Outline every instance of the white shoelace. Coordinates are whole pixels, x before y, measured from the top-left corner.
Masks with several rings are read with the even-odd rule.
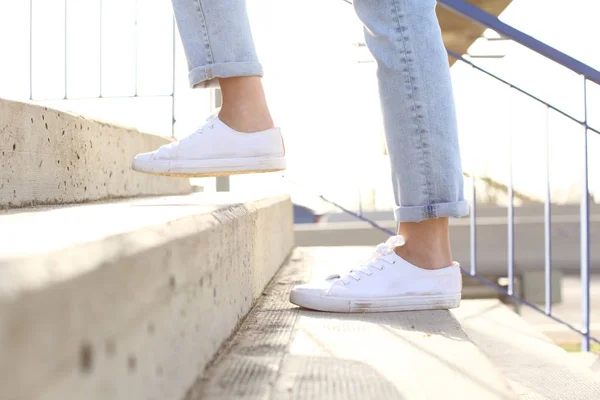
[[[204,124],[203,124],[199,127],[190,135],[179,141],[183,142],[199,134],[203,134],[208,129],[213,129],[214,127],[215,121],[214,121],[218,116],[218,112],[212,114],[206,119]]]
[[[214,121],[217,117],[219,113],[214,113],[206,119],[204,124],[199,127],[191,134],[186,137],[181,139],[182,140],[172,142],[166,145],[161,146],[161,148],[157,151],[165,153],[168,155],[171,152],[181,144],[189,140],[197,135],[204,133],[206,129],[210,129],[214,128]]]
[[[381,258],[394,252],[395,248],[405,245],[405,239],[400,235],[390,237],[385,243],[380,244],[376,247],[375,251],[367,261],[359,267],[351,269],[348,273],[342,276],[338,275],[331,275],[325,279],[342,279],[345,285],[350,282],[350,279],[353,279],[358,282],[361,278],[360,274],[371,276],[373,272],[372,268],[379,270],[383,270],[384,268],[382,261],[392,264],[391,262]]]

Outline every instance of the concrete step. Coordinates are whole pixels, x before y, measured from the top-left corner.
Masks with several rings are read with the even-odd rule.
[[[590,400],[600,399],[600,376],[579,360],[572,357],[563,349],[556,345],[547,337],[538,331],[506,306],[496,300],[477,300],[475,301],[463,301],[460,308],[452,311],[468,336],[505,376],[512,388],[522,399],[543,400],[565,399]]]
[[[315,312],[297,308],[288,302],[289,291],[293,285],[353,265],[357,262],[352,253],[347,253],[344,248],[298,248],[289,263],[280,271],[256,306],[206,373],[191,389],[185,400],[214,399],[402,399],[466,399],[487,400],[516,398],[501,375],[469,339],[449,311],[439,311],[359,314],[339,314]]]
[[[0,212],[0,399],[5,400],[76,400],[137,399],[180,400],[245,314],[292,250],[292,205],[287,197],[247,200],[225,196],[190,195],[52,207],[44,207]]]
[[[152,195],[185,194],[192,192],[189,180],[160,177],[137,173],[130,169],[132,160],[136,153],[154,150],[164,144],[169,143],[170,139],[142,133],[134,129],[106,123],[36,105],[0,99],[0,208],[28,206],[34,204],[51,204],[79,202],[112,198]]]

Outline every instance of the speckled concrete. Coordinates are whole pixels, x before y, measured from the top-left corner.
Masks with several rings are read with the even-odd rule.
[[[285,197],[246,201],[238,196],[195,195],[158,198],[4,211],[0,215],[0,400],[152,400],[180,400],[224,341],[233,331],[289,254],[293,243],[291,202]]]
[[[98,121],[36,105],[0,99],[0,208],[27,206],[33,204],[50,204],[79,202],[109,198],[148,195],[183,194],[192,192],[188,179],[176,179],[143,174],[132,171],[130,167],[133,157],[140,152],[151,151],[167,143],[170,139],[142,133],[134,129]]]

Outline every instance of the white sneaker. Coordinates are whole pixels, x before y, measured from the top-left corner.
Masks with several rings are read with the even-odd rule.
[[[140,172],[164,175],[192,177],[215,176],[250,173],[279,171],[285,169],[285,151],[282,137],[279,127],[255,133],[244,133],[233,130],[223,123],[217,116],[208,120],[204,125],[191,135],[179,141],[168,144],[155,151],[137,155],[133,162],[133,169]]]
[[[428,270],[417,267],[401,258],[394,252],[395,248],[404,244],[404,238],[400,236],[393,236],[385,243],[380,244],[369,261],[358,269],[353,269],[346,275],[330,275],[323,282],[299,285],[291,290],[290,303],[313,310],[336,312],[375,312],[444,309],[456,308],[460,305],[462,280],[459,264],[455,262],[451,266],[436,270]]]

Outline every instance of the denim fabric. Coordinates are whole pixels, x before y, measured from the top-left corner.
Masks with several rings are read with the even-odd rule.
[[[191,87],[218,87],[218,78],[223,78],[237,76],[263,76],[263,71],[256,53],[248,19],[245,0],[172,0],[177,24],[184,47],[189,68],[188,78]]]
[[[396,220],[402,222],[416,222],[431,218],[460,217],[468,214],[469,207],[463,196],[463,179],[458,141],[456,115],[447,57],[435,12],[436,0],[354,0],[354,9],[364,25],[366,44],[377,61],[379,89],[387,143],[391,164],[396,207],[394,211]],[[257,58],[251,34],[244,0],[173,0],[175,15],[188,60],[190,86],[195,87],[207,87],[219,84],[215,78],[239,76],[262,76],[262,68]]]

